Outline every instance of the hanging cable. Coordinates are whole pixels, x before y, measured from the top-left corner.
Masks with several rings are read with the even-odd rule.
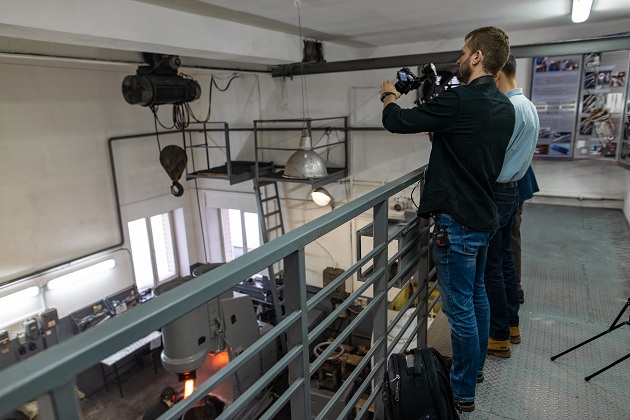
[[[335,132],[337,138],[340,143],[341,141],[338,135],[336,127],[326,127],[324,132],[320,138],[313,145],[313,147],[317,146],[320,141],[326,136],[326,160],[328,163],[330,159],[329,154],[330,156],[330,139],[331,141],[330,135],[331,133],[334,128]]]
[[[157,114],[157,113],[159,109],[159,105],[151,105],[150,108],[154,116],[154,117],[156,124],[158,124],[163,128],[167,130],[171,130],[171,129],[175,128],[175,124],[174,124],[169,127],[165,126],[160,120]],[[157,126],[156,128],[156,133],[157,131]]]
[[[186,108],[186,104],[182,105],[173,106],[172,112],[173,120],[175,128],[184,130],[189,125],[190,121],[190,115]]]
[[[202,244],[204,252],[204,262],[209,263],[208,253],[207,248],[205,236],[205,232],[202,214],[202,210],[199,190],[198,183],[198,179],[196,178],[194,179],[195,187],[197,204],[198,210],[201,235]],[[188,134],[189,140],[190,145],[192,146],[192,134],[189,130]],[[193,159],[192,164],[193,172],[196,172],[196,167]],[[185,145],[185,133],[184,135],[184,147]]]
[[[336,259],[333,253],[317,239],[314,242],[318,245],[329,255],[333,262],[333,268],[338,268],[337,260]],[[308,201],[303,202],[303,224],[307,224],[306,215],[306,209]]]
[[[220,88],[217,84],[213,77],[212,76],[211,83],[211,84],[215,86],[218,90],[222,92],[227,91],[227,90],[234,79],[241,77],[238,74],[234,73],[233,74],[229,80],[225,88]]]
[[[208,111],[206,115],[205,119],[198,119],[195,115],[190,106],[189,103],[184,104],[188,118],[192,118],[195,122],[201,123],[205,123],[209,121],[211,116],[212,94],[213,86],[217,88],[219,91],[223,92],[227,91],[231,84],[234,79],[241,77],[239,74],[233,73],[228,81],[227,85],[223,88],[219,87],[213,75],[212,74],[209,86],[208,103]],[[189,77],[187,76],[182,74],[183,77]]]
[[[203,219],[201,209],[199,190],[198,185],[196,177],[194,180],[196,193],[197,203],[199,215],[200,227],[202,239],[202,243],[204,251],[204,262],[207,263],[209,262],[208,253],[207,253]]]
[[[305,122],[309,114],[308,109],[308,99],[306,85],[306,81],[303,72],[303,58],[300,61],[300,73],[302,80],[302,98],[303,118]],[[293,4],[297,7],[298,13],[298,17],[299,37],[300,45],[299,50],[302,51],[304,40],[303,41],[302,29],[300,8],[301,4],[300,0],[295,0]]]
[[[158,153],[161,153],[161,148],[159,136],[158,127],[157,128],[158,123],[158,119],[155,111],[154,113],[154,122],[155,132],[158,148]]]
[[[241,76],[233,72],[226,86],[222,88],[218,85],[213,76],[212,75],[209,87],[208,106],[208,110],[205,119],[197,118],[188,102],[178,105],[173,105],[172,116],[173,123],[170,127],[162,123],[158,116],[159,105],[153,105],[149,107],[153,113],[156,123],[166,130],[177,129],[184,129],[188,127],[191,121],[191,119],[199,123],[205,123],[209,121],[211,114],[212,94],[213,86],[222,92],[227,90],[234,79],[235,79]],[[179,76],[185,79],[193,80],[191,77],[181,72]]]

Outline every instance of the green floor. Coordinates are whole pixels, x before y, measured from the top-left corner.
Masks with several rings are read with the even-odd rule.
[[[525,206],[522,225],[523,247],[523,285],[525,292],[525,302],[520,311],[522,343],[514,346],[511,359],[501,359],[489,356],[485,372],[486,380],[478,387],[476,412],[461,415],[463,419],[585,419],[630,420],[630,358],[587,381],[583,379],[630,353],[630,328],[627,324],[551,362],[550,358],[608,329],[630,298],[630,229],[622,212],[618,210],[542,205],[538,204]],[[619,321],[630,321],[630,307]]]

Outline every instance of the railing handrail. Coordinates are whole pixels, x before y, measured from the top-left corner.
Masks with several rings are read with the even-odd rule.
[[[151,300],[94,328],[77,335],[28,359],[0,372],[0,415],[6,415],[11,409],[33,400],[41,395],[62,387],[73,380],[76,376],[120,349],[190,312],[254,274],[263,270],[280,259],[296,251],[363,213],[370,210],[379,203],[386,202],[388,198],[421,180],[425,170],[424,166],[337,208],[333,211],[299,227],[229,263],[220,266],[171,290],[167,293]]]

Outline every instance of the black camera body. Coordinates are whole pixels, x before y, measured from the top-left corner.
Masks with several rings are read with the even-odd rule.
[[[402,94],[406,94],[411,91],[419,88],[425,80],[430,79],[434,81],[437,74],[436,68],[432,62],[423,66],[422,70],[423,76],[419,77],[412,73],[408,67],[404,67],[396,73],[398,81],[395,84],[396,90]]]

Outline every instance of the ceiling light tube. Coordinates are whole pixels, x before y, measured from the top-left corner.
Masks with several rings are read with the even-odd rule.
[[[0,298],[0,307],[7,307],[4,305],[9,305],[9,304],[35,297],[40,294],[40,290],[39,286],[32,286],[14,293],[1,297]]]
[[[109,270],[115,267],[115,259],[110,259],[62,276],[49,281],[46,286],[50,290],[58,289],[81,280]]]
[[[575,23],[581,23],[587,20],[590,14],[592,6],[593,0],[573,0],[572,17],[572,21]]]

